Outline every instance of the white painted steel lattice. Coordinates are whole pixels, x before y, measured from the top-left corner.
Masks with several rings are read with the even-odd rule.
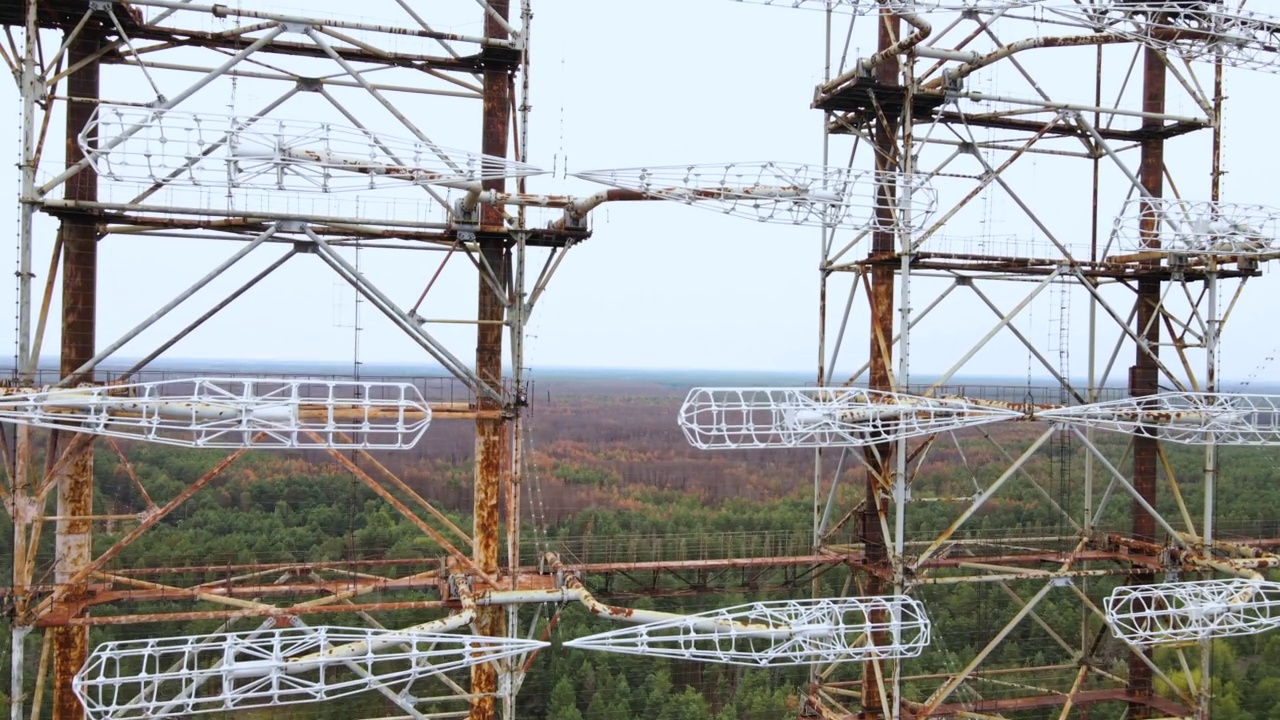
[[[1119,587],[1105,600],[1106,615],[1115,635],[1137,645],[1148,645],[1194,641],[1211,638],[1235,637],[1260,633],[1280,626],[1280,583],[1246,579],[1179,582]]]
[[[690,444],[703,449],[826,447],[857,447],[904,438],[916,437],[1025,416],[1021,411],[950,398],[933,398],[852,387],[806,388],[693,388],[681,408],[679,422]]]
[[[524,653],[548,645],[536,640],[456,634],[320,626],[210,635],[110,642],[98,646],[74,680],[73,688],[91,718],[143,718],[172,717],[329,700],[365,692],[378,685],[401,684]]]
[[[902,225],[905,198],[910,197],[912,226],[920,226],[937,208],[937,194],[920,176],[852,170],[816,165],[774,162],[737,163],[597,170],[572,174],[577,177],[614,187],[640,192],[650,197],[712,208],[724,213],[765,222],[832,227],[866,228],[883,221],[876,217],[877,208],[892,213],[889,225]],[[881,183],[895,186],[894,201],[881,201],[876,189]]]
[[[1280,444],[1280,395],[1169,392],[1143,397],[1137,397],[1085,405],[1064,407],[1038,412],[1037,417],[1046,420],[1132,434],[1147,434],[1166,441],[1195,445],[1205,444],[1266,446]]]
[[[750,666],[775,666],[857,661],[918,656],[930,642],[930,624],[921,603],[906,596],[859,597],[758,602],[601,633],[565,642],[566,646],[584,649]]]
[[[0,394],[0,421],[182,446],[212,448],[364,448],[393,449],[414,447],[431,421],[431,409],[413,384],[392,382],[223,378],[192,378],[176,380],[60,389],[12,389]]]
[[[1101,2],[1094,4],[1073,4],[1059,1],[1046,5],[1050,10],[1099,31],[1120,35],[1173,55],[1192,60],[1221,61],[1227,66],[1274,72],[1280,71],[1280,46],[1277,41],[1280,30],[1280,16],[1258,11],[1263,3],[1251,4],[1247,10],[1235,2],[1167,0],[1150,2]],[[1275,3],[1264,3],[1269,9]]]
[[[1199,256],[1223,256],[1246,257],[1276,252],[1275,241],[1280,235],[1280,209],[1264,206],[1161,198],[1131,200],[1126,203],[1114,226],[1119,251],[1133,253],[1157,249],[1163,252]],[[1160,243],[1158,248],[1148,247],[1140,226],[1144,218],[1157,222],[1155,239]]]
[[[355,127],[308,120],[244,117],[170,111],[162,112],[142,107],[101,106],[78,139],[82,150],[100,176],[106,179],[177,185],[310,192],[353,191],[404,184],[463,185],[490,179],[536,175],[544,171],[520,162],[437,146],[423,141],[401,139]]]

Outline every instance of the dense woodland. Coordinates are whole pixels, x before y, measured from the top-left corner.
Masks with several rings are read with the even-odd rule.
[[[812,451],[700,452],[688,446],[675,422],[686,384],[557,381],[537,386],[526,431],[530,451],[524,495],[522,563],[536,564],[542,550],[557,552],[568,563],[808,554],[812,550],[814,459]],[[256,453],[245,456],[112,562],[112,571],[168,566],[199,567],[180,583],[206,582],[267,562],[346,562],[345,568],[401,576],[437,566],[439,552],[428,538],[324,453]],[[808,671],[794,668],[763,670],[577,651],[559,647],[561,641],[611,627],[576,607],[565,607],[547,633],[554,646],[534,659],[520,695],[520,717],[568,720],[782,718],[796,715]],[[1072,522],[1083,520],[1085,452],[1079,447],[1051,442],[1029,463],[1027,479],[1010,482],[955,536],[973,550],[1018,546],[1024,539],[1073,532]],[[939,440],[915,460],[907,525],[911,538],[929,538],[946,525],[1047,427],[1016,422]],[[687,612],[777,598],[851,592],[851,575],[842,571],[811,577],[730,574],[699,578],[584,577],[598,597],[617,604]],[[949,673],[961,668],[1043,583],[929,584],[918,589],[936,629],[927,655],[904,662],[907,673]],[[94,462],[98,513],[126,516],[172,497],[221,458],[220,453],[124,444],[121,457],[101,445]],[[989,667],[1061,666],[1035,678],[1065,693],[1075,675],[1072,659],[1052,636],[1080,645],[1083,626],[1102,643],[1103,668],[1124,675],[1124,653],[1069,592],[1053,592],[1037,607],[1041,622],[1023,622],[990,658]],[[377,458],[462,527],[469,527],[472,439],[468,422],[439,421],[416,450]],[[1280,719],[1280,632],[1216,644],[1214,665],[1215,719],[1224,720]],[[1280,537],[1280,488],[1275,450],[1229,449],[1222,452],[1218,521],[1220,533],[1242,537]],[[248,713],[244,717],[369,717],[394,714],[394,706],[370,693],[353,700]],[[90,642],[213,632],[219,622],[94,627]],[[1201,449],[1170,448],[1169,459],[1192,517],[1199,519]],[[846,467],[835,493],[845,513],[864,495],[857,459],[835,452],[823,456],[826,467]],[[96,609],[94,614],[191,609],[206,605],[175,601],[125,604]],[[1100,528],[1123,530],[1132,504],[1127,497],[1113,496],[1101,516]],[[101,552],[133,526],[127,519],[100,525],[94,550]],[[955,700],[998,697],[1018,689],[995,681],[957,693]],[[1155,658],[1174,684],[1189,678],[1172,651],[1160,650]],[[375,614],[386,627],[403,627],[431,616],[402,610]],[[1112,461],[1123,468],[1127,438],[1098,436]],[[923,700],[938,682],[922,681],[902,689],[908,699]],[[1166,484],[1161,485],[1161,508],[1169,518],[1180,516]],[[1123,704],[1095,706],[1090,718],[1121,717]],[[1103,576],[1088,586],[1092,597],[1102,597],[1116,580]],[[51,537],[44,537],[43,579],[51,580]],[[857,679],[859,667],[847,664],[828,679]],[[353,614],[311,621],[361,625]],[[845,524],[832,540],[852,542],[852,523]],[[39,637],[32,635],[27,663],[39,655]],[[7,562],[11,532],[0,533]],[[246,620],[229,629],[249,630],[257,624]]]

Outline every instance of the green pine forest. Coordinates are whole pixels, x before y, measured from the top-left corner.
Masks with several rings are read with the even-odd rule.
[[[529,418],[527,476],[523,489],[522,563],[533,565],[544,550],[559,553],[566,564],[811,554],[814,454],[810,451],[699,452],[686,444],[674,420],[685,388],[653,382],[602,384],[563,381],[539,388]],[[135,577],[182,585],[217,581],[260,563],[342,563],[345,568],[403,577],[439,566],[440,553],[434,543],[349,472],[322,453],[256,452],[244,456],[114,560],[106,572],[134,572]],[[577,606],[546,609],[539,622],[552,646],[534,658],[518,697],[519,718],[556,720],[728,720],[796,717],[809,673],[803,668],[756,669],[560,648],[564,640],[615,627]],[[1083,523],[1085,452],[1078,445],[1050,441],[956,536],[955,554],[1021,546],[1027,538],[1075,532],[1072,523]],[[948,524],[1044,430],[1044,425],[1013,422],[941,438],[914,460],[907,528],[911,539],[928,539]],[[810,596],[815,584],[828,596],[852,592],[859,578],[840,568],[816,576],[778,571],[690,574],[678,578],[640,574],[583,577],[598,598],[617,605],[690,612],[760,600]],[[961,669],[1045,582],[928,583],[917,589],[934,625],[933,643],[923,657],[904,661],[904,673],[943,676]],[[1082,635],[1097,644],[1099,670],[1125,675],[1125,653],[1069,589],[1054,589],[988,658],[988,669],[1054,666],[1032,680],[1065,693],[1074,679]],[[224,457],[223,453],[120,442],[120,454],[99,442],[94,463],[96,513],[123,517],[168,500]],[[470,527],[472,440],[468,422],[438,421],[415,451],[379,454],[377,459],[459,525]],[[1216,720],[1280,720],[1280,632],[1215,643],[1213,654],[1214,714]],[[1217,522],[1220,537],[1280,537],[1280,472],[1273,448],[1229,448],[1221,450]],[[338,701],[246,711],[236,718],[358,718],[396,715],[396,707],[373,692]],[[94,626],[89,643],[215,632],[221,620]],[[1203,449],[1169,446],[1167,459],[1198,528]],[[1013,673],[992,673],[957,690],[952,702],[1026,693],[1017,685],[1031,679]],[[175,599],[94,606],[93,615],[216,609],[212,604]],[[1186,669],[1173,650],[1160,649],[1154,659],[1166,675],[1156,683],[1166,693],[1200,678],[1194,654]],[[853,457],[845,457],[836,515],[853,509],[863,496],[862,473]],[[1132,501],[1115,493],[1102,513],[1098,532],[1124,531]],[[372,612],[384,627],[402,627],[440,616],[440,610]],[[109,547],[135,524],[123,518],[95,525],[95,554]],[[1125,467],[1127,437],[1098,434],[1098,441],[1116,467]],[[52,581],[52,528],[46,528],[36,583]],[[1104,597],[1117,580],[1106,576],[1077,580],[1094,599]],[[305,617],[310,624],[364,625],[353,612]],[[1170,486],[1162,476],[1159,508],[1182,529]],[[163,566],[199,568],[180,579],[147,576],[141,569]],[[907,682],[904,697],[922,701],[941,680]],[[32,632],[25,647],[28,678],[35,675],[41,635]],[[1126,706],[1113,702],[1088,709],[1092,718],[1121,718]],[[832,517],[836,542],[853,542],[854,524]],[[10,575],[12,531],[0,531],[5,575]],[[828,681],[858,679],[859,666],[837,666]],[[390,600],[430,600],[421,592],[399,591],[378,596]],[[414,693],[447,695],[444,685],[423,683]],[[262,620],[246,619],[229,626],[231,631],[254,630]],[[841,461],[837,451],[823,457],[829,468]],[[1040,709],[1012,717],[1049,717]],[[445,701],[427,711],[458,710]],[[1105,482],[1094,490],[1093,502],[1100,502]],[[12,659],[4,643],[4,670]]]

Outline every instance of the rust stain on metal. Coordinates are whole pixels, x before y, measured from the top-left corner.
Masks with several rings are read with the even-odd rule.
[[[864,503],[855,528],[864,548],[865,562],[868,566],[891,570],[886,540],[879,516],[886,511],[886,502],[881,487],[893,472],[893,443],[882,443],[867,448],[864,453],[867,466]],[[893,305],[896,281],[894,268],[885,264],[871,267],[869,297],[871,313],[869,387],[874,390],[894,391],[891,367],[894,318]],[[871,253],[890,253],[896,250],[896,236],[892,230],[897,224],[893,209],[896,205],[896,188],[888,181],[876,185],[876,227],[871,236]],[[884,177],[898,170],[896,150],[899,117],[895,113],[879,112],[874,132],[876,170]],[[900,33],[900,20],[890,11],[884,8],[880,14],[878,48],[882,53],[897,44]],[[888,715],[895,698],[882,698],[879,693],[865,693],[862,698],[862,717],[869,718]],[[875,67],[876,82],[886,85],[897,85],[900,65],[897,55],[891,55]],[[881,596],[888,585],[882,572],[865,573],[864,594]],[[878,660],[863,663],[862,672],[864,680],[879,675]],[[886,621],[884,613],[870,613],[868,622],[879,623]],[[877,636],[873,641],[880,645],[885,639]]]
[[[60,373],[73,382],[92,381],[92,376],[74,376],[75,371],[95,355],[98,220],[92,215],[68,215],[61,222],[63,282]],[[92,515],[93,484],[92,443],[72,443],[65,449],[53,472],[57,488],[57,515],[65,519],[57,521],[55,543],[55,577],[60,584],[66,583],[64,614],[77,614],[88,589],[79,572],[90,564],[92,548],[92,527],[87,517]],[[68,47],[68,65],[85,64],[68,76],[67,95],[76,99],[67,103],[65,164],[72,167],[84,157],[78,142],[79,134],[91,121],[100,88],[100,65],[95,57],[103,41],[102,30],[91,23],[82,29]],[[87,628],[63,626],[52,628],[52,716],[54,720],[79,720],[85,714],[72,689],[72,679],[88,658]],[[64,195],[70,201],[97,201],[97,176],[90,167],[68,179]]]
[[[290,607],[267,607],[212,611],[144,613],[109,616],[78,616],[64,620],[68,630],[82,631],[87,627],[109,625],[126,625],[165,622],[184,622],[208,620],[230,620],[244,618],[261,618],[282,615],[308,615],[338,613],[438,609],[444,608],[448,605],[440,601],[404,601],[355,604],[309,605],[303,604]],[[52,622],[40,622],[37,626],[48,625]]]
[[[1161,298],[1161,279],[1144,277],[1137,282],[1137,306],[1135,316],[1135,331],[1145,341],[1137,346],[1134,366],[1130,369],[1129,394],[1135,398],[1158,393],[1158,364],[1155,357],[1160,339],[1160,325],[1156,322]],[[1143,111],[1152,115],[1142,121],[1145,128],[1163,124],[1157,117],[1165,111],[1166,71],[1163,54],[1149,47],[1144,52]],[[1137,434],[1133,442],[1133,488],[1151,506],[1157,506],[1158,444],[1157,439]],[[1127,692],[1134,700],[1130,703],[1129,716],[1138,720],[1153,716],[1147,701],[1154,695],[1153,674],[1146,659],[1135,654],[1129,657]],[[1164,140],[1157,136],[1142,141],[1139,178],[1149,197],[1159,198],[1163,196]],[[1155,521],[1135,497],[1131,507],[1132,537],[1140,541],[1153,542],[1157,539]],[[1143,245],[1154,249],[1160,246],[1160,231],[1158,217],[1145,212],[1139,226]],[[1129,584],[1151,583],[1151,577],[1133,576]],[[1157,260],[1142,260],[1139,265],[1159,264]],[[1149,657],[1151,651],[1143,651]]]
[[[394,495],[345,455],[334,448],[330,448],[325,451],[335,460],[396,510],[411,523],[430,537],[454,558],[467,565],[472,571],[482,574],[489,574],[483,566],[470,560],[438,531],[426,523]],[[310,435],[318,441],[319,436],[312,431]]]
[[[502,590],[550,590],[556,587],[555,577],[537,574],[536,569],[523,570],[514,576],[506,572],[499,572],[497,575],[498,585],[492,585],[479,578],[474,579],[472,586],[475,592],[486,592]]]
[[[606,614],[613,617],[628,618],[634,614],[634,610],[626,607],[606,606]]]
[[[500,417],[496,419],[480,418],[476,420],[474,491],[473,500],[473,562],[483,572],[493,575],[498,569],[500,513],[499,502],[502,480],[510,465],[510,449],[506,439],[508,428],[506,420]],[[492,157],[507,157],[511,118],[510,91],[514,78],[506,65],[497,64],[486,68],[483,75],[481,152]],[[481,380],[492,387],[501,388],[503,337],[505,314],[504,302],[482,278],[478,285],[476,372]],[[498,287],[507,287],[506,279],[510,270],[503,214],[490,206],[481,206],[479,250],[487,264],[497,276]],[[471,702],[469,720],[493,720],[498,681],[496,669],[489,662],[472,666],[470,677]],[[478,636],[499,636],[505,634],[504,614],[500,607],[477,608],[473,629]],[[486,13],[484,35],[490,38],[507,38],[507,32],[496,18]],[[508,18],[510,11],[510,0],[495,0],[488,5],[498,18]],[[485,191],[505,192],[505,179],[495,178],[482,181]],[[502,410],[499,404],[481,396],[477,401],[478,411]]]
[[[954,717],[961,713],[980,713],[985,714],[1015,712],[1062,706],[1069,698],[1064,693],[1026,697],[997,698],[944,705],[937,708],[926,717]],[[1160,697],[1149,697],[1138,701],[1121,689],[1084,690],[1076,695],[1073,706],[1087,706],[1097,704],[1130,701],[1131,709],[1135,705],[1140,706],[1147,715],[1157,712],[1164,717],[1186,717],[1189,711],[1181,705]],[[926,715],[913,715],[918,718]]]

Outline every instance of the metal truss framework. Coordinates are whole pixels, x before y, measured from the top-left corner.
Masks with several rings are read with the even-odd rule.
[[[5,600],[12,628],[11,717],[51,706],[53,718],[154,714],[153,700],[167,693],[171,713],[195,712],[216,685],[227,708],[373,689],[416,718],[423,702],[479,718],[512,715],[523,662],[540,643],[519,639],[520,612],[486,605],[447,615],[473,634],[441,636],[379,628],[368,611],[410,607],[431,615],[456,608],[469,590],[449,588],[438,572],[443,561],[480,587],[514,587],[518,567],[520,438],[524,324],[569,248],[590,236],[586,227],[527,230],[526,206],[537,205],[560,215],[573,199],[528,196],[524,183],[540,171],[526,162],[528,2],[455,0],[434,5],[428,18],[404,2],[379,4],[368,18],[295,14],[195,2],[31,0],[0,5],[10,43],[2,54],[18,83],[22,106],[17,373],[1,401],[6,426],[4,503],[14,525],[14,572]],[[308,448],[323,452],[420,529],[440,550],[405,579],[394,564],[375,578],[347,567],[303,568],[265,563],[217,590],[183,580],[170,569],[119,568],[119,560],[134,542],[255,447]],[[308,263],[332,273],[416,344],[446,377],[407,381],[156,377],[151,363],[254,288],[273,282],[281,266]],[[223,642],[264,661],[332,643],[379,645],[378,655],[344,655],[337,685],[325,662],[251,681],[240,664],[220,676],[178,671],[162,693],[117,680],[134,660],[196,662],[204,646],[181,640],[110,647],[89,663],[88,628],[95,624],[217,616],[265,618],[251,642]],[[147,298],[155,310],[119,338],[98,338],[97,257],[118,251],[121,236],[234,247],[224,259],[172,298]],[[473,421],[478,431],[475,526],[463,531],[368,452],[412,447],[432,421]],[[172,496],[153,499],[134,477],[141,505],[133,512],[104,516],[93,508],[92,458],[96,440],[123,458],[117,438],[226,449],[231,452]],[[465,359],[440,338],[460,319],[425,317],[429,285],[418,298],[395,297],[360,255],[392,251],[440,268],[455,254],[474,269],[477,307],[460,320],[476,328],[476,357]],[[36,364],[61,284],[60,368],[52,379]],[[301,617],[354,610],[372,628],[301,628]],[[460,640],[451,674],[403,659]],[[146,597],[191,600],[198,609],[156,614],[131,612],[129,604]],[[128,529],[104,551],[92,549],[104,523],[122,523]],[[24,673],[34,630],[44,634],[36,677]],[[407,696],[389,689],[422,677],[435,689]],[[43,288],[36,285],[37,254],[49,251],[51,269]],[[387,600],[403,589],[434,591],[437,600]],[[121,372],[101,369],[125,354],[140,359]],[[505,561],[497,544],[502,523],[513,541]],[[179,314],[190,320],[174,333],[159,322]],[[470,35],[435,28],[464,25],[483,28]],[[46,555],[46,526],[54,526],[53,556]],[[270,628],[278,618],[295,618],[292,630]],[[76,697],[73,676],[83,668],[82,699]],[[450,125],[437,119],[469,116],[473,121]],[[515,375],[501,376],[505,353]]]
[[[695,389],[681,417],[688,437],[701,448],[820,446],[814,485],[816,545],[862,552],[860,593],[908,593],[928,604],[938,585],[991,582],[1012,601],[1011,611],[964,640],[973,654],[927,653],[924,674],[907,674],[899,661],[868,661],[859,680],[833,681],[826,670],[815,671],[807,706],[821,717],[993,716],[1029,710],[1064,719],[1102,705],[1135,717],[1211,715],[1208,643],[1176,647],[1181,668],[1199,667],[1199,686],[1156,692],[1174,685],[1147,649],[1152,643],[1262,630],[1264,610],[1251,617],[1248,602],[1211,618],[1195,609],[1216,581],[1150,584],[1170,575],[1258,577],[1248,556],[1275,557],[1266,549],[1234,547],[1215,536],[1214,511],[1219,446],[1274,443],[1272,398],[1218,392],[1218,343],[1246,284],[1273,255],[1275,210],[1228,199],[1221,185],[1222,67],[1269,69],[1277,54],[1267,37],[1243,31],[1267,25],[1232,3],[974,2],[810,3],[830,9],[827,80],[816,90],[814,106],[825,112],[826,163],[919,177],[938,192],[938,211],[922,224],[899,216],[860,231],[824,230],[817,389]],[[1031,541],[974,527],[987,508],[1020,485],[1059,517],[1059,530]],[[931,497],[912,485],[932,453],[949,447],[975,479],[972,497]],[[1029,376],[1026,388],[982,388],[966,378],[985,375],[982,359],[996,353],[1025,353]],[[1001,468],[991,476],[969,466],[957,434],[988,439]],[[1205,469],[1199,477],[1176,475],[1164,444],[1201,445]],[[1004,447],[988,426],[1007,419],[1049,422],[1015,447]],[[1043,667],[1001,657],[1013,638],[1039,638]],[[954,503],[947,525],[921,531],[913,509]],[[930,342],[929,377],[924,383],[912,339],[943,331],[948,342]],[[1041,611],[1052,597],[1056,615],[1073,606],[1080,619],[1074,637]],[[1209,137],[1175,161],[1164,150],[1199,134]],[[857,480],[865,489],[856,507],[841,506],[844,486]],[[934,625],[934,646],[958,647],[946,621]],[[860,58],[849,53],[868,33],[877,36],[876,50]],[[866,355],[846,347],[865,317]],[[1125,673],[1098,672],[1116,654],[1126,657]],[[1163,589],[1187,602],[1145,605]],[[965,328],[939,326],[958,317],[958,307],[968,311]],[[1051,387],[1033,387],[1032,376],[1050,379]],[[890,209],[895,187],[881,189]],[[1034,178],[1055,177],[1052,191]]]
[[[740,164],[720,169],[721,182],[681,191],[619,189],[578,198],[529,194],[523,182],[541,171],[525,162],[527,91],[527,3],[481,2],[484,36],[441,33],[401,1],[396,18],[370,22],[155,0],[89,4],[38,1],[5,8],[3,19],[24,50],[13,62],[23,99],[18,369],[0,411],[15,432],[5,504],[14,524],[14,576],[6,600],[12,621],[11,716],[50,704],[54,718],[168,716],[327,700],[362,692],[379,692],[412,718],[436,713],[515,717],[514,699],[533,654],[546,644],[521,637],[545,617],[519,608],[579,599],[594,611],[604,608],[577,580],[556,582],[540,567],[521,566],[520,505],[524,325],[569,248],[588,237],[587,213],[604,201],[672,199],[790,223],[861,227],[876,219],[875,184],[900,183],[922,222],[929,214],[931,191],[910,178],[873,177],[786,163]],[[443,555],[406,563],[256,564],[251,567],[123,568],[118,561],[134,543],[253,448],[319,449],[419,528]],[[400,381],[215,378],[148,379],[152,362],[283,266],[308,255],[335,273],[453,377]],[[120,236],[241,241],[238,249],[119,338],[102,344],[95,335],[97,248]],[[453,254],[465,255],[477,271],[476,362],[453,353],[419,311],[432,283],[411,307],[396,301],[359,265],[360,249],[445,251],[437,275]],[[464,532],[368,452],[413,447],[432,419],[475,421],[477,438],[474,527]],[[145,505],[132,514],[94,515],[91,467],[96,437],[124,460],[117,439],[234,450],[172,497],[154,501],[123,461]],[[859,600],[769,611],[771,639],[783,642],[768,658],[847,660],[882,625]],[[839,566],[829,555],[804,556],[583,568],[605,578],[642,572],[677,578],[755,567],[745,585],[790,588]],[[481,152],[448,149],[408,106],[481,100]],[[223,619],[219,633],[110,643],[88,652],[88,629],[103,625]],[[264,254],[272,244],[288,249],[173,335],[154,340],[159,321]],[[912,600],[870,603],[895,609],[900,646],[873,646],[880,657],[918,652],[928,640],[927,621]],[[61,368],[52,380],[37,365],[59,275],[62,285]],[[45,216],[61,223],[40,305],[33,267]],[[368,612],[409,609],[443,617],[403,630],[381,628]],[[302,618],[354,611],[371,628],[307,627]],[[101,366],[148,339],[156,346],[124,371],[103,372]],[[102,522],[133,525],[103,552],[90,550]],[[35,683],[25,674],[29,632],[44,630]],[[66,156],[46,152],[47,136],[65,109]],[[131,604],[189,600],[194,610],[130,612]],[[247,111],[234,108],[238,86],[275,99]],[[528,208],[549,208],[557,215],[541,229],[528,229]],[[684,623],[683,617],[618,610],[611,616]],[[41,474],[32,428],[51,429]],[[41,532],[56,521],[54,556],[41,554]],[[231,622],[263,618],[256,631],[230,632]],[[529,283],[524,270],[541,253],[542,272]],[[401,600],[398,594],[426,590],[439,599]],[[227,114],[204,112],[210,102],[234,106]],[[214,583],[189,581],[193,572],[219,575]],[[504,562],[498,547],[501,523],[509,542]],[[736,640],[760,641],[751,623]],[[516,375],[502,378],[504,348]],[[456,17],[470,18],[475,8],[460,2]]]
[[[18,388],[33,390],[54,280],[38,305],[34,255],[45,214],[61,223],[51,262],[63,284],[61,367],[53,389],[21,395],[4,499],[14,523],[13,658],[29,652],[28,632],[41,628],[48,688],[13,662],[13,717],[51,696],[55,719],[182,708],[191,682],[256,702],[271,693],[323,698],[353,690],[380,692],[411,718],[437,711],[511,718],[545,604],[579,601],[598,616],[629,616],[649,624],[578,642],[722,662],[816,663],[805,712],[849,718],[851,699],[868,718],[983,713],[1129,703],[1132,716],[1209,714],[1208,653],[1201,648],[1202,686],[1184,692],[1142,648],[1164,616],[1124,617],[1101,600],[1101,589],[1123,580],[1138,594],[1168,572],[1249,574],[1237,557],[1271,562],[1265,543],[1235,548],[1215,537],[1213,510],[1217,445],[1271,443],[1275,419],[1268,397],[1232,398],[1216,392],[1217,341],[1243,287],[1274,248],[1274,210],[1220,201],[1221,81],[1201,82],[1213,62],[1267,70],[1273,49],[1240,39],[1253,61],[1200,30],[1173,29],[1150,7],[1100,22],[1022,1],[784,3],[831,11],[829,69],[814,102],[825,114],[827,156],[821,164],[756,163],[585,172],[614,189],[578,198],[527,194],[526,123],[528,3],[457,1],[459,17],[485,20],[482,35],[446,33],[399,1],[395,20],[377,23],[159,0],[78,5],[65,2],[8,3],[1,11],[22,53],[9,59],[23,99]],[[560,557],[524,558],[519,545],[524,324],[568,250],[589,236],[587,214],[602,201],[663,200],[710,206],[732,215],[822,228],[820,390],[704,391],[681,417],[692,440],[708,446],[818,446],[812,548],[787,556],[565,565]],[[431,538],[441,557],[371,565],[271,563],[242,567],[118,568],[115,558],[241,456],[241,446],[172,498],[140,508],[125,536],[95,556],[90,540],[104,521],[92,508],[92,434],[55,431],[42,469],[31,428],[62,393],[115,402],[108,379],[134,385],[147,401],[106,415],[162,418],[175,397],[140,379],[149,363],[285,263],[314,255],[452,376],[397,396],[395,410],[476,422],[475,526],[464,532],[367,452],[368,389],[356,403],[332,388],[311,407],[300,402],[285,439],[322,450]],[[120,234],[242,241],[239,250],[113,343],[94,342],[96,248]],[[952,523],[923,537],[906,535],[913,479],[930,451],[955,429],[1032,415],[1072,430],[1047,429],[1019,449],[993,443],[1006,466],[958,504]],[[477,270],[476,361],[464,360],[436,336],[418,304],[398,303],[351,257],[354,247],[463,253]],[[848,600],[748,606],[699,617],[651,617],[596,602],[580,578],[656,591],[743,571],[743,586],[784,588],[843,572]],[[1026,160],[1098,167],[1128,199],[1089,209],[1090,237],[1024,189]],[[281,243],[288,249],[117,379],[97,367],[241,261]],[[930,591],[961,584],[998,588],[1018,607],[966,657],[956,657],[946,626],[925,620]],[[1090,105],[1056,100],[1081,94],[1041,77],[1029,57],[1087,46],[1099,77],[1138,58],[1145,86]],[[955,348],[946,371],[923,387],[912,378],[911,337],[963,296],[992,320]],[[251,673],[210,664],[176,676],[165,698],[104,669],[107,657],[185,658],[218,644],[263,660]],[[1061,515],[1060,529],[992,539],[968,527],[1000,491],[1025,482]],[[997,338],[1011,337],[1055,388],[1007,391],[949,388]],[[1157,510],[1157,466],[1176,489],[1160,440],[1205,444],[1204,519],[1196,524],[1179,490],[1177,518]],[[1088,334],[1090,376],[1081,383],[1070,367],[1065,309],[1047,346],[1027,327],[1025,312],[1074,293],[1096,310]],[[1165,197],[1163,146],[1198,130],[1214,137],[1210,184],[1187,199]],[[225,620],[218,634],[87,652],[88,627],[176,620]],[[397,654],[420,637],[506,649],[452,673],[433,672]],[[407,105],[461,106],[480,103],[480,152],[459,151],[472,137],[440,142]],[[1056,655],[1046,667],[996,667],[989,662],[1011,634],[1031,625]],[[1026,237],[960,230],[992,196],[1026,216]],[[865,295],[870,348],[858,369],[836,376],[858,295]],[[272,89],[268,104],[218,115],[188,110],[212,92],[222,106],[237,82]],[[1038,608],[1050,596],[1076,604],[1082,617],[1080,639],[1061,636]],[[1096,636],[1125,625],[1149,636],[1119,635],[1129,672],[1120,677],[1095,659],[1114,648]],[[900,663],[932,640],[947,647],[933,673],[907,678]],[[1069,493],[1055,493],[1039,459],[1060,470],[1081,450],[1086,468]],[[406,609],[441,618],[404,630],[379,628],[367,612]],[[839,39],[868,25],[878,37],[876,53],[852,59]],[[1123,350],[1134,354],[1127,400],[1105,396]],[[305,627],[315,614],[363,613],[371,628]],[[328,645],[352,651],[293,675],[280,668]],[[1092,431],[1130,432],[1131,473]],[[54,112],[66,112],[67,157],[55,157],[46,139]],[[839,611],[855,613],[854,641],[823,645]],[[259,423],[256,389],[233,405],[240,423]],[[129,606],[155,600],[192,602],[196,608],[153,614]],[[1024,90],[984,91],[983,78],[999,69]],[[866,495],[850,509],[841,485],[859,471]],[[196,412],[165,432],[199,437],[204,419]],[[862,680],[837,679],[829,663],[861,661]],[[56,522],[56,557],[39,554],[41,529]],[[1127,527],[1108,526],[1122,496],[1133,500]],[[133,79],[101,91],[103,66]],[[1164,107],[1174,93],[1196,111],[1176,116]],[[545,227],[526,221],[532,207],[556,214]],[[230,622],[261,618],[257,631],[231,633]],[[543,271],[530,281],[525,270],[537,252]],[[324,430],[301,422],[308,412],[324,416]],[[408,681],[435,683],[433,692],[408,691]],[[728,639],[699,622],[732,626]],[[1104,195],[1096,178],[1083,203]],[[1153,694],[1158,676],[1175,696]],[[502,378],[503,352],[516,374]]]

